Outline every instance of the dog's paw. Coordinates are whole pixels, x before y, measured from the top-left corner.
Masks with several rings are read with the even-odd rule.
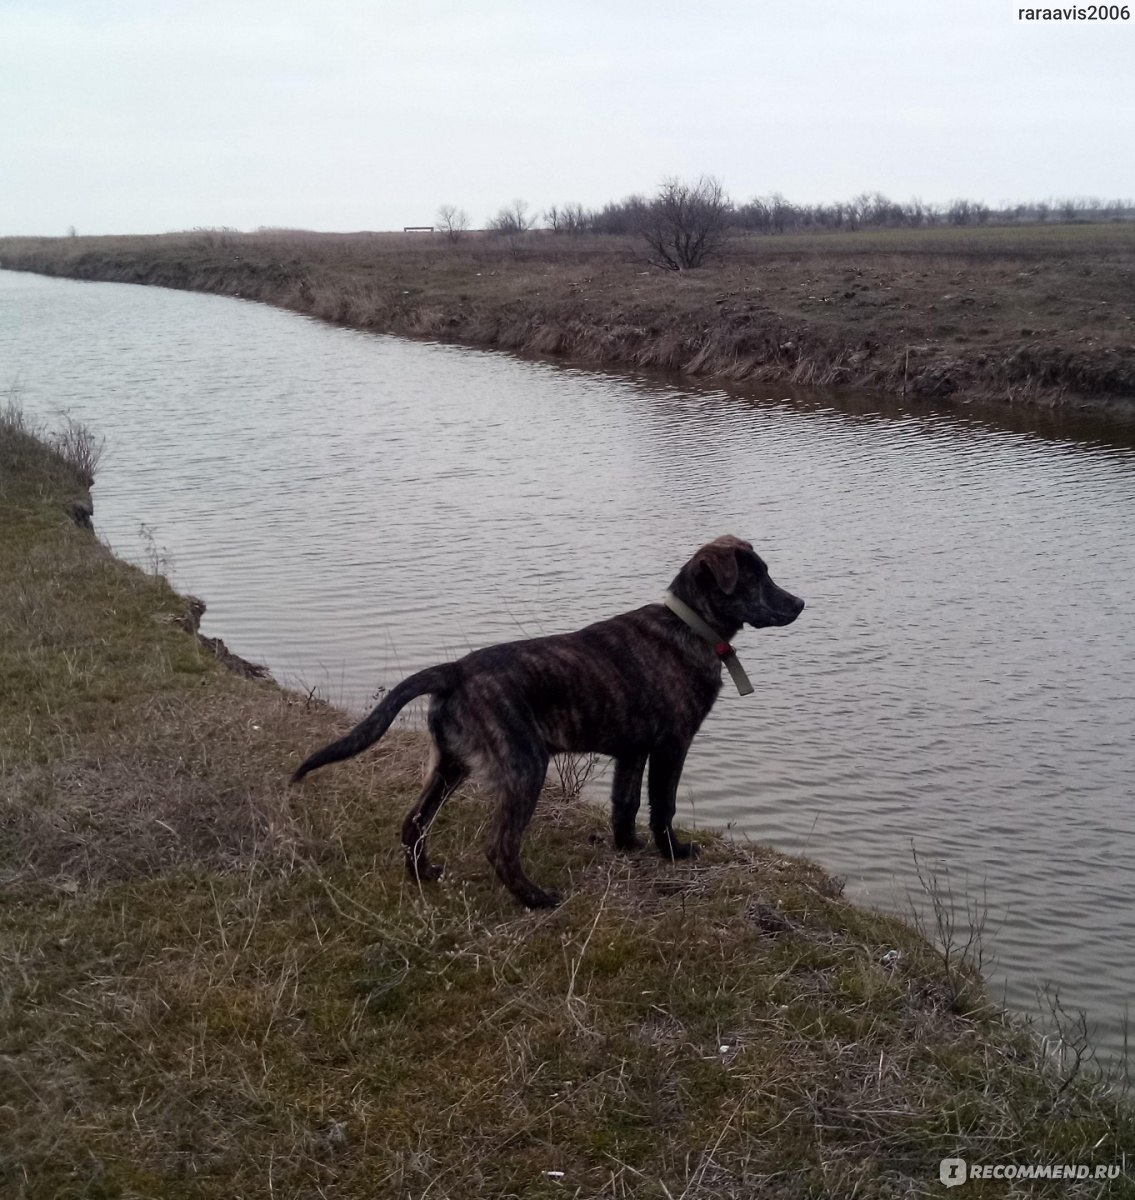
[[[411,878],[418,882],[436,882],[442,878],[444,870],[444,864],[428,863],[408,863],[408,870]]]
[[[663,854],[668,856],[675,861],[696,859],[700,852],[700,846],[695,842],[682,842],[671,839],[667,850],[663,850]]]
[[[562,894],[556,891],[539,889],[534,890],[520,897],[522,903],[531,910],[555,908],[562,902],[563,898]]]
[[[646,844],[643,839],[633,834],[626,836],[619,836],[614,839],[614,846],[616,851],[623,853],[629,853],[638,851],[643,849]]]

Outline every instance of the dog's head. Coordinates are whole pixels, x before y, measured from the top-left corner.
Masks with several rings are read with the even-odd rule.
[[[681,570],[669,588],[728,639],[744,624],[757,628],[788,625],[796,619],[805,606],[804,601],[776,585],[771,578],[766,565],[749,543],[728,534],[702,547]]]

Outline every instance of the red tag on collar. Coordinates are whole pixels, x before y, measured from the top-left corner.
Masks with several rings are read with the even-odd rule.
[[[715,649],[716,654],[722,658],[734,653],[733,648],[727,641],[721,641],[716,644]]]

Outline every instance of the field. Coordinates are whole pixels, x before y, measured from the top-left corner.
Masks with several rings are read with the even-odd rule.
[[[418,734],[393,734],[374,752],[289,789],[285,780],[303,755],[346,728],[342,713],[226,667],[194,631],[193,606],[161,578],[117,561],[87,528],[92,443],[75,429],[52,451],[8,408],[0,427],[0,1193],[15,1198],[204,1197],[650,1197],[656,1200],[827,1196],[900,1197],[936,1191],[939,1161],[1117,1164],[1135,1143],[1135,1116],[1120,1092],[1082,1063],[1083,1044],[1047,1047],[990,1001],[979,978],[971,930],[945,927],[937,946],[903,921],[848,905],[837,882],[810,863],[705,833],[699,862],[672,866],[651,853],[615,855],[602,813],[549,785],[525,846],[534,876],[568,893],[556,911],[526,914],[497,884],[480,850],[489,807],[476,789],[449,801],[436,837],[448,870],[442,883],[419,890],[402,867],[396,830],[419,785],[425,750]],[[1106,1185],[1087,1180],[1038,1183],[1034,1195],[1096,1197]],[[1003,1182],[967,1185],[971,1195],[1022,1195]],[[1129,1176],[1107,1194],[1135,1195]]]
[[[117,280],[207,291],[259,300],[355,327],[643,370],[657,369],[726,380],[872,390],[919,401],[1097,408],[1125,414],[1135,413],[1135,222],[732,237],[719,264],[673,273],[650,266],[638,239],[535,231],[509,238],[469,232],[454,242],[439,234],[321,234],[281,231],[246,234],[205,231],[151,237],[0,239],[0,266],[89,279]]]

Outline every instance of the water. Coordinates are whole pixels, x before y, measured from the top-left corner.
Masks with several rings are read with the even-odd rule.
[[[683,780],[680,817],[812,856],[845,877],[855,898],[903,909],[914,872],[911,844],[931,867],[948,868],[954,893],[988,907],[994,979],[1011,1005],[1033,1008],[1037,986],[1055,982],[1066,1005],[1085,1007],[1105,1048],[1116,1049],[1135,976],[1133,937],[1135,645],[1135,435],[1085,421],[908,411],[869,398],[765,400],[710,387],[589,371],[339,329],[261,306],[216,297],[0,272],[0,387],[18,383],[27,412],[49,418],[63,409],[106,436],[108,447],[94,493],[98,530],[125,558],[167,561],[176,585],[208,600],[204,629],[283,679],[363,711],[376,691],[412,671],[493,641],[570,629],[655,599],[695,547],[726,531],[754,540],[777,580],[809,603],[791,628],[740,634],[736,643],[757,691],[742,699],[728,686],[695,743]]]

